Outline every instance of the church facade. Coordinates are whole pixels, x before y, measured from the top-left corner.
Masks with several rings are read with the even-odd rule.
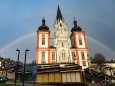
[[[73,25],[74,24],[73,28],[71,30],[71,34],[72,35],[68,36],[68,31],[67,26],[62,15],[61,11],[59,6],[58,6],[56,19],[54,23],[54,46],[52,46],[51,47],[50,42],[52,42],[50,37],[50,31],[48,26],[46,26],[45,21],[45,20],[43,17],[42,24],[39,28],[38,26],[37,34],[37,38],[36,51],[36,64],[50,64],[54,63],[52,64],[63,63],[74,63],[80,65],[82,68],[83,69],[88,67],[88,61],[89,57],[88,46],[87,47],[85,32],[81,30],[83,29],[77,25],[77,21],[74,19]]]

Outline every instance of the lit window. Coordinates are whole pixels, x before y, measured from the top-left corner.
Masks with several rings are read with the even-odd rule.
[[[85,60],[85,57],[84,52],[81,52],[82,61],[83,60]]]
[[[45,58],[45,52],[41,52],[42,56],[41,60],[43,60],[44,62]]]
[[[83,39],[79,38],[79,45],[82,45],[82,40]]]
[[[55,52],[52,52],[52,60],[55,60]]]
[[[82,61],[82,65],[85,66],[86,66],[86,61]]]

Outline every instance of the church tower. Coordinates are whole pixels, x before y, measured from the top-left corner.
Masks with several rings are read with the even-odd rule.
[[[61,13],[61,11],[59,5],[58,6],[56,19],[54,25],[54,47],[56,47],[56,53],[57,59],[57,63],[64,63],[71,62],[70,53],[70,49],[71,45],[70,38],[68,36],[68,32],[66,24]]]
[[[49,27],[47,27],[45,23],[45,19],[43,17],[42,24],[39,28],[38,26],[37,34],[37,38],[36,51],[36,64],[40,64],[61,63],[59,64],[68,63],[74,63],[80,65],[82,68],[83,69],[88,67],[88,64],[89,54],[87,45],[86,40],[85,32],[81,30],[83,29],[77,25],[77,21],[74,19],[74,23],[73,21],[74,26],[71,30],[71,34],[70,38],[68,35],[68,31],[67,27],[66,22],[65,22],[60,9],[59,4],[58,6],[56,18],[54,24],[54,46],[51,46],[50,43],[50,32]],[[53,42],[52,40],[51,42]]]
[[[37,40],[36,53],[36,64],[39,64],[37,63],[42,64],[50,63],[50,57],[49,59],[50,55],[50,33],[49,26],[48,28],[45,24],[45,20],[43,17],[42,24],[38,29],[37,32]]]
[[[81,27],[77,26],[77,22],[74,18],[74,23],[73,21],[74,26],[71,30],[71,37],[70,35],[71,40],[72,48],[75,49],[75,54],[76,52],[75,59],[76,60],[78,65],[82,66],[83,69],[88,67],[88,61],[89,57],[88,48],[87,46],[85,32],[81,30],[83,29]]]

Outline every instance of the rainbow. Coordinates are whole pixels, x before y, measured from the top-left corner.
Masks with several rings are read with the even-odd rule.
[[[4,46],[1,50],[0,48],[0,53],[4,51],[15,44],[19,42],[32,36],[35,36],[37,34],[34,32],[31,33],[26,35],[16,39],[16,40],[13,41]]]
[[[3,52],[10,47],[19,42],[30,37],[35,36],[36,36],[36,32],[32,32],[32,33],[26,35],[15,40],[9,43],[3,47],[0,51],[1,55],[2,53]],[[87,36],[87,40],[88,39],[93,42],[102,47],[106,50],[109,51],[113,56],[115,53],[111,48],[110,48],[106,45],[96,39],[93,38],[89,36]]]

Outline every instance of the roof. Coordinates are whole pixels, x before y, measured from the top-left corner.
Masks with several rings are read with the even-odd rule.
[[[81,70],[81,66],[78,65],[73,63],[61,63],[55,64],[56,63],[52,64],[42,64],[36,65],[38,73],[49,72],[56,72],[61,71],[59,72],[64,71],[80,71]],[[25,68],[25,72],[32,73],[35,68],[35,65],[27,65]],[[18,69],[18,72],[23,72],[24,68],[25,67],[22,67]]]
[[[63,19],[61,11],[59,5],[58,6],[56,19],[58,20],[59,19],[63,20],[61,19]]]
[[[48,28],[45,24],[45,19],[43,17],[42,21],[42,25],[39,27],[37,28],[40,30],[49,30],[49,26]]]
[[[36,68],[35,67],[39,68],[41,66],[37,65],[26,65],[25,67],[25,71],[28,72],[34,72],[32,71]],[[24,69],[24,65],[22,68],[21,66],[18,70],[18,72],[23,72]]]
[[[71,30],[71,32],[76,31],[82,31],[82,28],[79,26],[77,26],[77,22],[74,18],[74,23],[73,21],[74,26]]]

